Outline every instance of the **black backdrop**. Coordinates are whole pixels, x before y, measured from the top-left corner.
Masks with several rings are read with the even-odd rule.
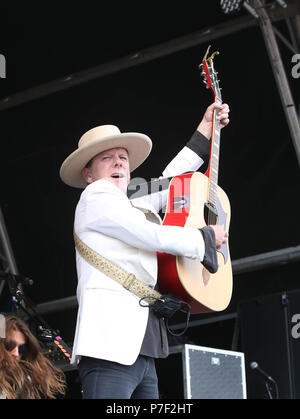
[[[35,284],[26,290],[28,297],[36,304],[76,295],[76,279],[72,234],[73,212],[81,191],[63,185],[58,175],[59,167],[66,156],[75,148],[82,133],[94,126],[109,123],[118,125],[122,131],[137,131],[149,135],[153,141],[153,152],[143,166],[134,172],[132,176],[148,179],[159,176],[167,163],[190,137],[212,99],[201,80],[198,67],[207,47],[205,43],[82,84],[8,109],[1,110],[1,207],[19,272],[33,279]],[[232,210],[230,233],[230,247],[232,260],[299,245],[299,167],[265,45],[259,27],[254,27],[213,40],[213,49],[221,51],[214,61],[220,76],[223,98],[231,107],[230,125],[222,131],[219,183],[230,199]],[[42,84],[136,52],[148,47],[234,19],[222,14],[216,0],[201,2],[201,10],[191,6],[163,11],[158,7],[138,9],[130,6],[97,10],[87,6],[67,8],[60,6],[42,9],[25,6],[2,6],[2,17],[0,52],[6,57],[7,74],[5,79],[0,79],[0,99]],[[299,262],[234,276],[233,300],[224,314],[236,311],[237,304],[244,299],[287,289],[299,288],[298,278]],[[206,327],[190,328],[187,338],[197,344],[230,349],[233,328],[220,322]],[[66,340],[72,341],[76,315],[76,309],[47,316],[53,327],[59,328]],[[282,58],[295,102],[299,109],[299,79],[292,78],[292,52],[279,42]],[[285,21],[275,24],[286,35]],[[4,311],[6,293],[0,300]]]

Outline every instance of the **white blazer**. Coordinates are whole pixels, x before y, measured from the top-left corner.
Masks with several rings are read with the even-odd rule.
[[[122,191],[109,181],[101,179],[87,186],[81,195],[75,213],[74,230],[81,240],[97,252],[153,288],[157,279],[157,251],[203,260],[205,248],[201,233],[196,229],[162,225],[158,212],[166,203],[167,191],[161,192],[159,198],[150,195],[146,197],[130,200]],[[146,329],[149,309],[139,305],[139,298],[125,289],[118,283],[87,263],[76,250],[76,262],[78,279],[77,296],[79,307],[73,348],[72,363],[77,363],[82,355],[116,362],[127,365],[133,364],[138,357]],[[184,172],[197,170],[204,161],[189,148],[184,147],[163,172],[163,177],[174,176]]]

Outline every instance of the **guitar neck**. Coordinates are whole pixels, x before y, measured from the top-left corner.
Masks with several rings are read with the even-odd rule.
[[[211,147],[210,152],[210,160],[208,169],[206,173],[210,180],[209,185],[209,194],[208,198],[209,202],[212,206],[216,207],[217,197],[218,175],[219,167],[220,141],[221,128],[219,119],[217,119],[217,113],[218,112],[214,111],[212,127]],[[222,104],[221,98],[215,97],[215,103]]]
[[[220,142],[220,136],[221,128],[219,119],[217,117],[219,113],[215,110],[213,114],[212,131],[209,166],[205,174],[209,179],[208,203],[215,208],[217,203],[218,170],[219,166]],[[220,105],[222,104],[221,91],[218,78],[214,68],[213,58],[220,53],[216,50],[209,58],[208,55],[211,46],[209,46],[203,59],[199,67],[202,69],[201,73],[204,78],[204,82],[207,88],[212,91],[214,98],[214,102]]]

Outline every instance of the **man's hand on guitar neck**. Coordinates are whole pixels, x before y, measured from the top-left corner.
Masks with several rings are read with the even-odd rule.
[[[197,130],[207,138],[210,139],[212,134],[212,130],[213,114],[216,109],[218,114],[217,118],[219,119],[221,128],[223,128],[229,124],[229,114],[230,110],[228,105],[225,103],[221,105],[220,105],[216,103],[212,103],[206,110],[206,111],[198,127],[197,126]]]

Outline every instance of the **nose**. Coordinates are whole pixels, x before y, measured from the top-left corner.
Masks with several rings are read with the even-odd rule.
[[[114,158],[114,166],[117,167],[122,166],[122,162],[121,158],[117,156],[117,157]]]
[[[20,357],[19,348],[17,344],[16,347],[11,351],[11,355],[15,357],[15,358],[19,358]]]

